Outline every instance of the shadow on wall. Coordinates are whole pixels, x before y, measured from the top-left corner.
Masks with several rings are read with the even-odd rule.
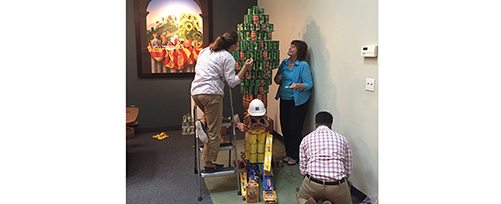
[[[322,35],[320,29],[315,20],[310,17],[303,36],[303,40],[308,44],[308,53],[307,60],[310,66],[312,72],[313,82],[312,96],[309,102],[307,115],[305,121],[305,125],[303,133],[307,134],[315,129],[315,114],[321,111],[329,111],[334,117],[334,123],[339,118],[338,113],[333,103],[332,99],[336,98],[337,91],[330,73],[332,69],[328,63],[330,60],[330,54],[327,47],[325,36]],[[327,94],[330,97],[326,97]]]
[[[376,177],[368,176],[374,173],[369,167],[376,166],[376,169],[378,160],[374,161],[367,159],[366,162],[371,162],[371,163],[375,162],[376,164],[365,164],[361,162],[362,166],[356,166],[353,163],[353,167],[352,176],[357,174],[357,180],[362,182],[355,188],[362,189],[370,189],[374,188],[369,184],[376,184],[376,195],[367,195],[373,198],[377,196],[378,182],[375,178]],[[356,155],[369,155],[371,154],[369,150],[370,148],[365,140],[360,137],[353,136],[348,138],[346,135],[354,135],[348,130],[351,128],[348,128],[343,135],[343,136],[347,137],[352,153],[352,157],[356,157]]]

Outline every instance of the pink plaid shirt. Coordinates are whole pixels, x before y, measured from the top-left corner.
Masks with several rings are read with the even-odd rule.
[[[316,179],[328,182],[338,181],[351,175],[352,167],[351,151],[347,139],[343,136],[327,127],[322,125],[308,135],[304,137],[300,145],[300,162],[299,167],[301,175],[305,175],[307,174]]]

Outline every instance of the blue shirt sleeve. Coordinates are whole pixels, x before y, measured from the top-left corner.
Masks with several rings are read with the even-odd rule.
[[[301,71],[302,70],[300,74],[301,74],[302,83],[304,84],[304,90],[302,91],[310,90],[313,86],[313,82],[310,68],[308,63],[307,62],[303,62],[301,63],[302,67]]]

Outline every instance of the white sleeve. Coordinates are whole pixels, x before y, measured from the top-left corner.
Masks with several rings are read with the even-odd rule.
[[[240,83],[240,79],[239,77],[235,75],[235,63],[236,63],[233,57],[229,54],[224,58],[223,69],[224,77],[230,87],[234,87]]]

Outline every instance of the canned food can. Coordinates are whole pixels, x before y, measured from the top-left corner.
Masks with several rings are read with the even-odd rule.
[[[279,66],[279,62],[280,64],[279,59],[275,59],[274,62],[274,68],[278,68]]]
[[[262,17],[263,21],[262,23],[264,24],[269,22],[269,15],[263,15],[263,19]]]
[[[263,14],[264,12],[264,8],[259,8],[259,14]]]
[[[253,13],[251,14],[259,14],[259,7],[257,6],[253,6],[253,12],[252,10]]]
[[[250,25],[249,23],[250,30],[253,31],[255,30],[255,25],[256,24],[252,23]]]
[[[261,53],[259,51],[255,51],[255,55],[254,53],[255,58],[257,61],[261,60]]]
[[[248,20],[248,15],[244,15],[243,25],[244,23],[244,25],[250,23]]]
[[[258,35],[258,31],[253,31],[255,30],[251,31],[251,40],[255,41],[256,39],[257,41]]]
[[[250,39],[251,41],[251,35],[250,31],[245,31],[245,40],[249,41]]]
[[[260,15],[256,14],[254,14],[253,17],[253,21],[252,22],[256,24],[260,22]]]
[[[242,40],[239,42],[240,46],[240,50],[246,50],[247,48],[247,41],[243,40]]]
[[[248,16],[249,15],[252,14],[253,10],[252,8],[248,8],[247,11]]]

